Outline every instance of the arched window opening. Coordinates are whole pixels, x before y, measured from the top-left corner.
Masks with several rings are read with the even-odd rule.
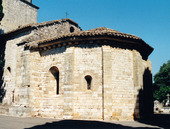
[[[70,27],[70,31],[71,33],[74,32],[74,27]]]
[[[11,74],[11,68],[9,67],[7,69]]]
[[[58,96],[59,92],[59,69],[56,67],[54,66],[50,68],[50,71],[56,80],[56,93]]]
[[[86,75],[88,76],[85,76],[85,79],[87,83],[87,89],[90,90],[91,90],[91,86],[92,78],[90,75]]]

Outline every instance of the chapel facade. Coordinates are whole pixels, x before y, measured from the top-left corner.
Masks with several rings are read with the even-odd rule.
[[[152,86],[151,63],[148,58],[148,57],[153,50],[147,43],[137,36],[120,32],[109,28],[101,27],[89,30],[83,31],[82,30],[77,23],[70,19],[63,19],[40,23],[36,23],[36,15],[35,6],[37,10],[38,8],[29,1],[19,0],[13,0],[17,2],[22,2],[28,6],[32,7],[35,12],[35,19],[28,24],[23,26],[19,26],[1,35],[6,40],[4,58],[5,61],[3,77],[3,87],[5,91],[0,109],[0,114],[15,116],[34,117],[45,117],[61,119],[72,119],[123,120],[131,120],[149,116],[152,112]]]

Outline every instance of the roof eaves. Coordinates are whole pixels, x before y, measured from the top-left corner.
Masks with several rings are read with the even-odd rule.
[[[105,33],[100,32],[102,33],[97,32],[99,33],[92,33],[89,31],[77,31],[79,32],[71,33],[70,33],[62,35],[55,37],[50,38],[42,40],[40,40],[36,43],[42,43],[54,41],[58,39],[66,38],[77,37],[85,37],[89,36],[87,37],[100,36],[114,36],[122,38],[126,38],[130,39],[141,40],[141,39],[140,37],[129,34],[121,33],[116,33],[118,32],[114,33],[104,32]]]
[[[142,47],[138,49],[143,49],[139,51],[141,52],[143,56],[144,55],[143,57],[148,57],[150,54],[154,49],[143,40],[140,38],[135,36],[135,37],[126,36],[108,35],[107,34],[105,35],[100,34],[96,35],[92,35],[90,36],[86,34],[85,37],[83,34],[83,37],[82,36],[81,34],[77,36],[73,36],[70,34],[71,35],[67,36],[66,35],[51,39],[42,40],[37,42],[37,45],[40,46],[47,45],[49,43],[58,42],[58,43],[60,42],[79,41],[80,39],[81,38],[84,38],[80,40],[90,40],[91,38],[91,40],[95,39],[96,40],[100,40],[105,39],[118,41],[125,42],[133,44],[135,44],[140,47],[140,46]],[[87,38],[88,37],[90,38]]]
[[[40,23],[36,23],[28,24],[23,26],[19,26],[19,27],[10,31],[4,34],[7,35],[14,34],[18,34],[19,32],[23,32],[24,30],[28,30],[29,27],[30,29],[33,28],[42,27],[46,25],[50,25],[56,23],[61,23],[67,21],[73,24],[81,29],[78,25],[78,23],[77,23],[72,20],[67,18],[67,19],[56,20],[45,22]]]
[[[7,38],[9,38],[18,34],[28,31],[32,29],[32,25],[28,25],[23,27],[22,27],[8,32],[4,34],[3,35]]]
[[[39,7],[25,0],[19,0],[25,3],[26,4],[27,4],[36,9],[39,9]]]
[[[67,18],[67,19],[56,20],[44,22],[35,24],[34,26],[37,27],[42,27],[46,25],[51,25],[57,23],[59,23],[66,22],[66,21],[74,25],[76,25],[74,26],[81,28],[77,25],[79,24],[77,23],[72,20]]]

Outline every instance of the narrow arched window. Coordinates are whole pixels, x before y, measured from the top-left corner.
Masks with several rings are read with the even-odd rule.
[[[11,74],[11,68],[9,67],[7,69]]]
[[[55,66],[54,66],[50,68],[50,71],[56,80],[56,93],[58,96],[59,92],[59,69]]]
[[[88,76],[85,76],[85,79],[87,83],[87,89],[90,90],[91,90],[91,86],[92,78],[90,75],[86,75]]]

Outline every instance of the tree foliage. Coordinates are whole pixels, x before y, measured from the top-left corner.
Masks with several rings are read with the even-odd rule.
[[[0,0],[0,21],[1,21],[4,15],[3,13],[2,0]],[[1,67],[3,66],[3,59],[1,57],[1,50],[0,52],[0,69],[1,71]],[[1,45],[1,47],[2,47],[2,46]]]
[[[156,75],[155,73],[154,79],[154,83],[153,85],[154,91],[153,95],[154,99],[159,101],[162,102],[167,99],[167,94],[170,93],[170,59],[168,62],[163,64],[160,68],[159,72]]]
[[[0,57],[0,70],[1,68],[2,66],[3,68],[3,61]]]
[[[4,15],[3,13],[2,0],[0,0],[0,21],[1,21]]]

